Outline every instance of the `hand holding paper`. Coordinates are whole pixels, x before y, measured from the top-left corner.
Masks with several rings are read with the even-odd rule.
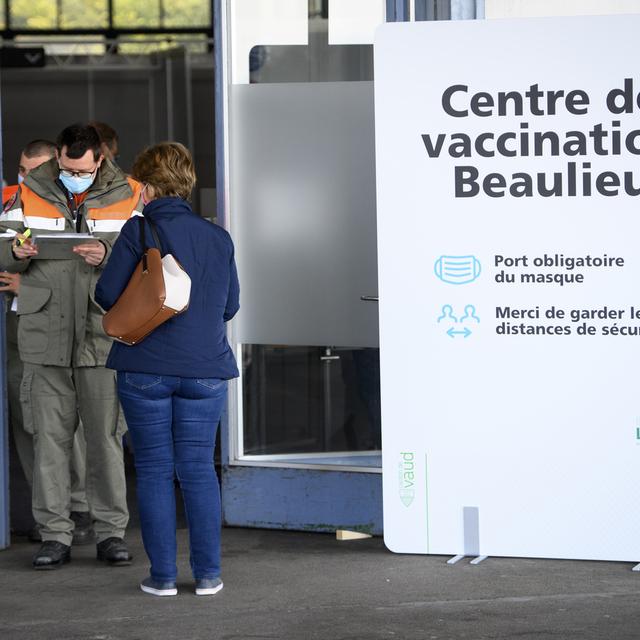
[[[15,237],[12,250],[15,257],[21,260],[33,257],[38,254],[38,248],[33,243],[30,237],[31,232],[28,228],[23,234],[17,234]]]
[[[84,259],[86,263],[93,266],[97,266],[103,261],[106,254],[106,249],[103,243],[96,241],[94,242],[87,242],[73,247],[73,252],[77,254]]]

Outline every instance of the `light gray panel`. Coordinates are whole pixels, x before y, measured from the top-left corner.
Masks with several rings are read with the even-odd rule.
[[[469,556],[480,556],[479,511],[479,507],[463,507],[463,525],[464,547],[464,555]]]
[[[328,83],[241,85],[232,86],[230,147],[231,165],[231,221],[241,282],[241,311],[238,321],[238,342],[255,344],[378,346],[378,304],[360,301],[361,295],[377,295],[373,87],[371,82]]]

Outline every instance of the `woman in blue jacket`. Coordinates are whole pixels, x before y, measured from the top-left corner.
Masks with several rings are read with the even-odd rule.
[[[214,465],[214,448],[217,427],[226,398],[227,380],[238,376],[236,362],[226,338],[225,324],[239,309],[239,288],[231,238],[226,231],[194,214],[187,202],[196,180],[191,156],[183,144],[167,142],[146,149],[135,160],[131,175],[143,184],[144,216],[156,225],[163,255],[171,252],[191,278],[191,295],[188,310],[166,322],[139,343],[131,346],[114,342],[106,366],[117,370],[118,393],[129,428],[134,448],[140,518],[144,546],[151,563],[150,576],[140,584],[142,591],[161,596],[176,595],[176,510],[174,488],[174,475],[178,478],[183,496],[189,532],[192,569],[197,595],[212,595],[223,587],[220,577],[220,543],[221,513],[219,487]],[[96,287],[96,300],[106,311],[112,307],[126,286],[143,253],[139,235],[139,221],[134,217],[124,225]],[[147,243],[153,238],[147,225]]]

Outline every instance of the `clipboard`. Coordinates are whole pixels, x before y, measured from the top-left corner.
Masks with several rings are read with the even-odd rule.
[[[32,259],[51,259],[68,260],[82,257],[72,251],[73,247],[97,239],[92,234],[86,233],[59,233],[55,234],[39,233],[34,233],[32,237],[32,243],[38,247],[38,254],[32,257]]]

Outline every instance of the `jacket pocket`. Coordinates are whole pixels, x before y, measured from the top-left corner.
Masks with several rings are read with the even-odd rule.
[[[52,295],[51,289],[31,286],[21,287],[21,291],[18,297],[18,305],[17,314],[19,318],[18,327],[18,342],[21,353],[30,354],[39,354],[45,352],[49,344],[49,336],[51,331],[49,315],[47,307]]]

